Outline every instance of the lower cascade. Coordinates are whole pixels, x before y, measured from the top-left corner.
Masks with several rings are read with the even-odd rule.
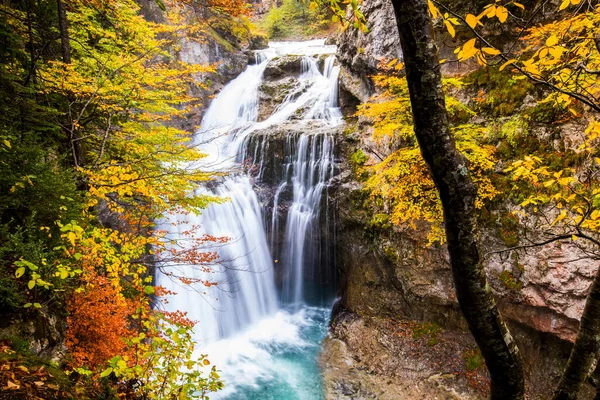
[[[157,276],[157,284],[177,293],[169,298],[168,309],[185,311],[191,319],[198,322],[195,331],[198,354],[206,354],[222,373],[226,388],[212,398],[243,399],[323,399],[317,359],[320,343],[327,331],[330,310],[335,296],[335,254],[333,250],[335,213],[331,200],[332,181],[337,174],[335,145],[342,121],[338,103],[338,67],[334,56],[335,46],[326,46],[322,40],[273,43],[268,48],[257,53],[255,63],[227,85],[211,103],[194,138],[194,143],[207,153],[207,157],[192,167],[222,173],[218,179],[196,189],[200,192],[215,195],[227,200],[219,204],[212,204],[199,215],[173,214],[161,221],[158,228],[167,231],[175,246],[205,246],[217,256],[216,264],[204,265],[197,261],[165,262]],[[284,90],[269,110],[262,102],[268,68],[277,71]],[[223,242],[204,242],[205,235],[227,239]],[[287,62],[285,71],[278,67]]]

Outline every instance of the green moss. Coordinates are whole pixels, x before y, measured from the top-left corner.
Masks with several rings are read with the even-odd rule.
[[[532,121],[535,122],[545,124],[552,124],[564,121],[571,118],[572,114],[565,107],[560,104],[553,101],[545,101],[539,103],[527,110],[527,114]]]
[[[389,245],[385,245],[383,249],[386,256],[390,261],[394,262],[398,262],[400,259],[399,255],[394,247]]]
[[[370,229],[381,230],[386,230],[391,229],[392,225],[390,221],[389,216],[390,215],[382,213],[378,213],[374,215],[373,216],[369,222],[368,228]]]
[[[476,107],[482,112],[488,113],[494,116],[505,116],[513,114],[516,109],[521,105],[526,96],[534,87],[532,83],[525,79],[516,80],[512,78],[512,74],[506,71],[499,71],[499,67],[486,67],[477,70],[468,75],[465,79],[466,83],[475,87],[479,91],[475,99]]]
[[[516,147],[524,140],[526,140],[529,134],[529,126],[526,120],[520,115],[515,115],[506,122],[501,126],[500,133],[501,137],[505,139],[511,146]]]
[[[516,216],[511,213],[507,213],[502,215],[500,219],[500,225],[497,231],[499,237],[504,243],[508,247],[513,247],[519,244],[519,234],[520,224],[519,220]]]
[[[216,30],[209,26],[207,26],[206,29],[207,34],[214,39],[216,43],[225,49],[226,51],[231,52],[235,50],[233,45],[219,34]]]
[[[416,324],[413,328],[413,339],[427,339],[427,346],[432,346],[436,345],[439,341],[439,337],[442,331],[441,327],[434,322],[432,323],[426,323]]]
[[[367,162],[369,158],[361,149],[357,149],[351,156],[350,159],[351,163],[357,166],[362,166]]]
[[[510,271],[506,270],[504,270],[499,276],[500,279],[508,289],[514,290],[518,291],[522,289],[522,283],[516,278],[514,276]]]
[[[471,350],[466,350],[463,354],[463,358],[465,362],[465,367],[468,372],[472,372],[479,369],[483,368],[484,364],[484,360],[482,355],[479,349],[475,349]]]

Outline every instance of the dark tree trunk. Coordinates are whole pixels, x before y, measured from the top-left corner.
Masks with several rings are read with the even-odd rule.
[[[71,53],[70,45],[70,41],[69,37],[68,28],[67,18],[65,6],[62,0],[57,0],[58,17],[59,27],[61,42],[61,50],[63,62],[67,64],[71,64],[71,60],[70,51]]]
[[[576,400],[583,385],[595,368],[600,350],[600,269],[596,274],[589,293],[580,323],[577,337],[564,372],[558,385],[553,398],[555,400]],[[600,395],[596,395],[596,399],[600,399]]]
[[[416,135],[424,159],[429,167],[443,206],[447,241],[457,298],[470,329],[483,355],[491,377],[491,398],[499,400],[524,399],[524,376],[522,360],[516,345],[501,317],[487,281],[481,258],[475,206],[476,189],[471,178],[466,158],[457,150],[449,129],[437,49],[434,41],[432,25],[426,0],[392,0],[396,16],[406,71]]]
[[[61,42],[61,53],[64,64],[71,64],[71,51],[69,34],[68,29],[68,21],[65,6],[63,0],[57,0],[58,19]],[[77,128],[72,124],[67,123],[66,126],[70,125],[70,129],[65,128],[65,130],[69,136],[73,156],[73,160],[75,167],[82,167],[84,164],[84,154],[81,140],[77,132]]]

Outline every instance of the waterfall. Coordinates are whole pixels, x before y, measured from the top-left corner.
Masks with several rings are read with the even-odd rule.
[[[304,273],[314,271],[314,264],[320,260],[315,259],[314,238],[319,236],[317,223],[319,219],[323,191],[332,178],[334,173],[333,138],[328,135],[310,135],[306,134],[299,137],[296,147],[296,155],[292,161],[291,166],[292,172],[291,183],[293,187],[293,201],[288,213],[285,233],[284,284],[282,295],[283,301],[299,305],[304,299],[303,290]]]
[[[169,239],[179,239],[175,245],[180,246],[181,238],[186,243],[182,233],[198,226],[203,234],[229,238],[229,242],[218,246],[219,263],[208,270],[192,265],[173,265],[168,263],[163,267],[164,271],[194,279],[200,283],[183,286],[166,274],[157,275],[157,283],[179,294],[168,300],[167,309],[187,311],[189,319],[202,322],[196,326],[197,339],[202,342],[210,342],[230,336],[263,317],[273,313],[278,309],[277,296],[273,275],[273,264],[265,235],[260,205],[249,178],[243,174],[233,173],[217,181],[215,189],[197,188],[198,194],[214,194],[229,200],[221,204],[211,205],[198,216],[191,215],[171,214],[158,227],[167,231]],[[225,87],[210,105],[202,121],[202,128],[194,137],[193,144],[203,149],[209,156],[195,167],[220,172],[235,170],[235,157],[238,151],[239,137],[248,132],[257,119],[258,99],[258,90],[267,61],[266,56],[264,61],[257,65],[250,66],[239,76]],[[216,286],[204,287],[202,282],[217,282]]]
[[[342,121],[338,103],[338,68],[333,55],[320,57],[335,52],[335,46],[325,46],[323,41],[272,43],[268,49],[256,53],[256,62],[229,83],[212,101],[192,142],[208,156],[191,166],[222,174],[209,185],[198,186],[197,193],[216,195],[228,200],[219,204],[212,204],[199,215],[170,214],[157,227],[168,232],[169,245],[185,248],[187,241],[190,247],[203,235],[228,238],[227,243],[217,243],[209,249],[218,253],[218,262],[208,268],[194,264],[165,262],[156,278],[157,283],[178,294],[170,297],[166,309],[186,311],[191,319],[197,321],[194,338],[200,343],[201,353],[208,353],[213,361],[229,375],[236,376],[236,382],[222,395],[226,397],[242,386],[255,387],[259,381],[283,379],[274,368],[273,351],[267,351],[268,346],[314,349],[316,344],[302,338],[308,332],[324,334],[327,324],[313,321],[325,321],[327,309],[307,308],[304,282],[319,275],[322,261],[328,257],[331,226],[322,226],[323,207],[326,211],[325,225],[330,223],[326,194],[336,170],[334,157],[335,129]],[[259,95],[265,69],[274,58],[286,54],[303,56],[296,84],[267,118],[259,122]],[[279,165],[267,155],[271,149],[269,131],[294,126],[286,135],[282,161]],[[278,177],[271,198],[265,200],[255,187],[265,180],[266,171]],[[177,274],[198,283],[182,285],[176,278]],[[195,228],[200,229],[194,238],[186,238],[185,233]],[[293,393],[315,393],[311,387]],[[280,215],[284,203],[287,209],[286,215]],[[216,282],[207,288],[200,282]],[[292,387],[290,380],[293,374],[284,379]],[[284,240],[278,240],[280,231]]]

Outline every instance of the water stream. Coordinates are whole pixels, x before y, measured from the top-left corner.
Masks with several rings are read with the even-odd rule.
[[[322,393],[317,358],[320,343],[326,333],[334,291],[330,289],[334,280],[333,227],[334,213],[328,200],[328,190],[336,173],[335,152],[335,131],[342,122],[338,102],[338,68],[335,64],[335,46],[325,46],[323,41],[272,43],[269,48],[257,53],[256,62],[226,86],[211,103],[193,140],[209,156],[193,167],[227,173],[209,185],[197,187],[198,193],[217,194],[229,201],[212,205],[198,216],[173,214],[161,222],[159,228],[168,231],[168,238],[179,239],[176,246],[194,246],[194,240],[185,237],[184,232],[199,226],[199,237],[204,234],[230,238],[226,244],[213,245],[220,261],[208,269],[201,266],[183,263],[165,265],[156,283],[178,293],[170,298],[167,307],[172,310],[184,310],[192,320],[198,321],[194,334],[200,350],[221,370],[226,385],[225,390],[212,398],[241,399],[321,399]],[[259,96],[266,66],[276,58],[285,55],[294,55],[302,58],[291,88],[281,103],[266,117],[259,121]],[[200,284],[183,285],[169,273],[200,281],[218,282],[216,286],[206,287]],[[268,188],[269,195],[263,194],[259,187]],[[274,163],[274,154],[282,159]]]

